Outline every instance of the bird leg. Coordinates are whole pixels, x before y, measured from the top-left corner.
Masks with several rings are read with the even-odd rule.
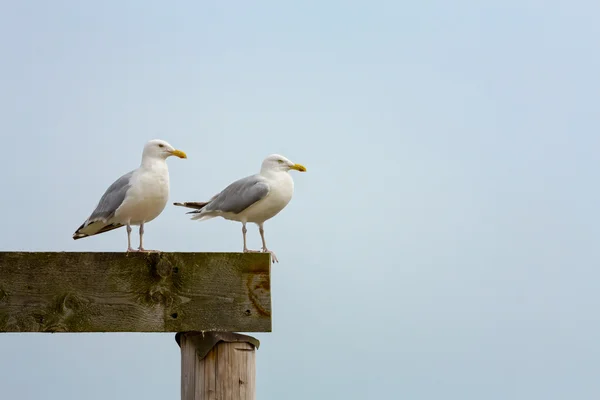
[[[143,241],[144,227],[144,223],[141,223],[140,226],[139,231],[140,239],[140,243],[139,248],[138,248],[140,252],[158,252],[155,250],[148,250],[143,248]]]
[[[262,251],[265,252],[270,253],[273,263],[277,262],[278,264],[278,260],[274,252],[268,249],[266,245],[266,241],[265,241],[263,224],[261,223],[262,224],[258,224],[262,242]]]
[[[246,223],[243,222],[242,228],[243,238],[243,252],[246,253],[255,253],[260,251],[253,250],[249,250],[247,247],[246,235],[247,231],[246,227]]]
[[[126,227],[128,242],[128,247],[127,252],[135,252],[138,250],[133,249],[131,246],[131,235],[132,229],[129,223],[127,223]]]

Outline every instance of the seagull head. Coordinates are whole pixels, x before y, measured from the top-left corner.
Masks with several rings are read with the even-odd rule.
[[[175,156],[181,158],[187,158],[187,155],[183,151],[175,149],[175,148],[165,141],[157,139],[147,142],[144,148],[142,158],[156,158],[165,160],[167,158],[171,156]]]
[[[286,172],[292,170],[296,170],[305,173],[306,169],[303,165],[294,163],[285,157],[277,154],[273,154],[264,159],[262,164],[261,171],[266,172]]]

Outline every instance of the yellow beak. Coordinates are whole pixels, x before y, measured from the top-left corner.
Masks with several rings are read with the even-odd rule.
[[[187,157],[186,153],[180,150],[174,150],[170,153],[174,156],[176,156],[182,159],[187,159]]]
[[[295,170],[302,172],[306,172],[306,168],[303,165],[299,164],[295,164],[289,168]]]

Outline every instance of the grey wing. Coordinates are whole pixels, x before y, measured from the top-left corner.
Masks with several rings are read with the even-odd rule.
[[[207,212],[231,212],[236,214],[241,212],[260,200],[266,197],[270,190],[268,183],[259,175],[253,175],[234,182],[227,187],[210,201],[202,211]]]
[[[115,212],[122,203],[125,198],[127,192],[131,185],[130,181],[134,171],[131,171],[118,179],[108,188],[101,198],[97,206],[88,219],[88,223],[95,220],[101,220],[105,221],[114,216]]]

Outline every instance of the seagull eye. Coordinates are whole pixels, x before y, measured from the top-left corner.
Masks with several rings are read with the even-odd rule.
[[[277,160],[278,163],[282,164],[285,162],[282,160]]]
[[[165,146],[162,144],[157,145],[161,148],[162,148]]]

